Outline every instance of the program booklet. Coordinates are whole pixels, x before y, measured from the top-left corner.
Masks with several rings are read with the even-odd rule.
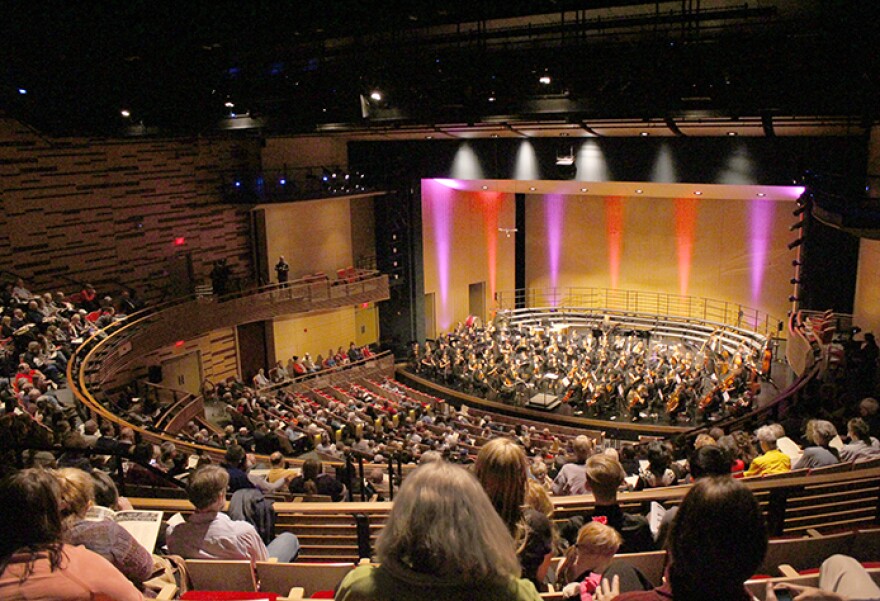
[[[152,553],[155,547],[163,516],[163,511],[135,510],[127,510],[116,512],[108,508],[100,506],[92,506],[88,511],[85,519],[91,521],[101,521],[107,519],[113,520],[125,529],[143,546]]]

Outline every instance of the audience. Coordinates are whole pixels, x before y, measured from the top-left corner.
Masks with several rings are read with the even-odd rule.
[[[567,599],[573,598],[582,601],[592,601],[593,595],[599,587],[603,572],[609,567],[622,543],[622,538],[618,532],[609,526],[594,521],[583,526],[578,532],[576,542],[567,551],[557,573],[557,584],[562,587],[563,597]]]
[[[337,590],[335,598],[339,601],[401,601],[433,599],[472,601],[507,599],[521,601],[540,599],[532,583],[519,577],[520,571],[513,538],[477,480],[464,469],[442,461],[433,461],[420,467],[407,478],[396,496],[389,516],[376,544],[377,564],[360,566],[348,574]]]
[[[856,417],[847,421],[847,429],[850,442],[842,447],[839,458],[843,461],[854,461],[860,459],[867,459],[880,457],[880,440],[871,436],[867,422],[860,417]]]
[[[807,424],[805,439],[812,444],[804,449],[801,458],[793,467],[793,469],[817,468],[836,464],[840,462],[838,451],[828,445],[837,435],[836,429],[832,423],[824,420],[810,420]]]
[[[302,474],[290,481],[289,488],[290,493],[329,496],[333,502],[342,501],[346,495],[346,487],[330,474],[323,473],[323,466],[321,462],[315,459],[307,459],[303,465]]]
[[[588,490],[586,484],[586,462],[592,453],[594,445],[591,438],[581,435],[576,438],[573,444],[575,458],[573,462],[565,464],[559,471],[553,482],[553,494],[558,496],[565,495],[575,495],[586,494]]]

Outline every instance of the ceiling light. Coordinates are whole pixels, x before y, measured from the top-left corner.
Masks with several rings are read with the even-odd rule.
[[[588,188],[581,188],[580,191],[583,192],[587,192],[588,190]]]
[[[728,130],[727,135],[732,137],[737,135],[737,132],[733,131],[729,131]]]
[[[483,190],[487,190],[488,188],[488,186],[487,185],[483,185],[482,188]]]
[[[382,93],[377,90],[375,90],[371,92],[370,97],[372,100],[378,101],[382,101]]]
[[[699,196],[703,194],[702,191],[701,191],[698,190],[693,193],[698,196]]]
[[[492,134],[491,138],[492,137],[493,138],[497,138],[499,137],[498,134]]]
[[[536,187],[530,187],[530,189],[529,187],[530,191],[535,191],[536,189]]]
[[[641,189],[636,189],[635,192],[637,194],[642,194],[643,192],[643,190]]]
[[[234,108],[234,103],[230,101],[226,101],[223,105],[227,108]]]
[[[646,131],[642,131],[641,133],[640,131],[640,136],[645,137],[646,137],[650,134]]]
[[[27,90],[23,88],[18,88],[18,93],[21,95],[25,95],[27,94]]]
[[[766,196],[766,194],[762,192],[758,192],[760,193],[757,193],[757,197],[762,198]]]
[[[539,82],[544,85],[549,85],[552,81],[550,76],[548,75],[544,75],[539,78]]]
[[[426,134],[425,139],[429,140],[433,139],[433,136],[431,135],[427,135]]]
[[[494,95],[490,95],[488,98],[488,102],[494,102],[496,101],[496,97]]]
[[[130,111],[126,109],[122,109],[120,112],[121,116],[125,118],[129,118],[131,115]]]

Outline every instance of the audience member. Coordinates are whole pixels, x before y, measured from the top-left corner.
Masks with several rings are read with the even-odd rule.
[[[323,464],[315,459],[307,459],[303,465],[302,470],[302,475],[294,478],[289,485],[289,491],[298,494],[321,495],[329,496],[333,502],[343,501],[346,493],[346,487],[330,474],[323,473]]]
[[[805,448],[799,461],[794,465],[793,469],[813,468],[834,465],[840,462],[838,451],[828,445],[837,435],[836,429],[832,423],[824,420],[810,420],[807,424],[805,437],[811,444]]]
[[[653,442],[649,444],[647,453],[648,465],[639,471],[639,477],[636,486],[636,490],[641,490],[645,488],[650,488],[670,486],[677,483],[677,476],[670,467],[672,460],[671,456],[663,443],[659,442]]]
[[[61,514],[66,526],[66,541],[74,545],[81,545],[105,558],[132,582],[139,584],[150,578],[153,571],[153,562],[150,550],[146,549],[124,528],[111,519],[87,520],[85,515],[95,502],[95,487],[93,478],[84,471],[72,468],[64,468],[56,472],[60,484]]]
[[[593,595],[598,588],[604,571],[608,568],[622,543],[622,538],[618,532],[609,526],[594,521],[585,525],[579,530],[575,544],[569,547],[557,572],[557,583],[562,588],[563,598],[568,599],[574,598],[580,601],[592,601]]]
[[[592,453],[594,444],[591,438],[581,435],[574,440],[573,447],[575,457],[573,462],[565,464],[559,471],[553,483],[553,494],[557,496],[586,494],[588,491],[586,485],[586,462]]]
[[[243,521],[235,521],[220,511],[226,506],[226,493],[229,482],[229,473],[221,467],[210,465],[198,470],[190,477],[187,492],[189,500],[195,507],[195,511],[184,523],[168,526],[166,540],[170,552],[189,559],[249,559],[253,562],[266,560],[270,557],[277,558],[279,562],[291,562],[299,552],[299,541],[293,533],[285,532],[281,534],[266,547],[253,525]]]
[[[777,437],[771,426],[763,426],[756,431],[756,436],[764,453],[754,458],[748,470],[742,474],[746,477],[762,475],[768,475],[787,472],[791,469],[791,462],[789,456],[777,449],[776,443]]]
[[[476,479],[462,468],[442,461],[434,461],[421,466],[404,481],[376,545],[378,564],[360,566],[348,574],[339,587],[335,598],[339,601],[421,601],[425,599],[443,599],[447,601],[494,601],[500,599],[539,601],[539,597],[532,583],[519,577],[520,570],[512,537]]]
[[[880,456],[880,441],[870,435],[868,424],[861,418],[853,418],[848,421],[847,425],[848,435],[850,442],[844,446],[840,451],[840,459],[843,461],[855,461],[859,459],[867,459]]]

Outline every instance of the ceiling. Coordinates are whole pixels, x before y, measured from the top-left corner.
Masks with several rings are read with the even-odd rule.
[[[842,0],[766,0],[756,3],[715,0],[658,2],[562,0],[441,2],[428,0],[312,2],[166,2],[82,3],[41,0],[9,3],[0,26],[0,110],[55,135],[225,134],[230,135],[320,133],[365,139],[567,136],[696,135],[856,135],[876,118],[880,95],[878,55],[869,2]]]

